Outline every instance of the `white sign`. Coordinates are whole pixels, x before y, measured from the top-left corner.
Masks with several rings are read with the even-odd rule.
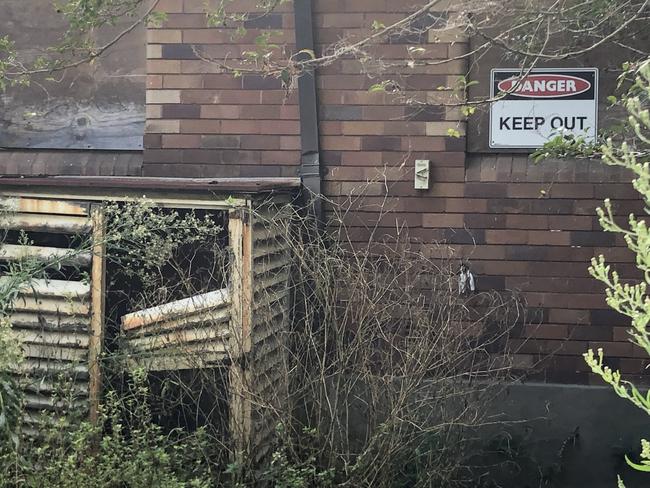
[[[492,69],[491,74],[491,98],[500,98],[490,104],[489,148],[538,148],[556,136],[566,134],[584,137],[586,141],[592,141],[596,138],[598,102],[598,70],[594,68],[570,68],[568,69],[536,69],[524,72],[510,69]]]

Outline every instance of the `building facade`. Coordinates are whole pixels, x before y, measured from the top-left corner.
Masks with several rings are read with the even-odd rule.
[[[159,0],[157,8],[167,14],[164,23],[135,32],[102,68],[87,68],[83,75],[90,79],[113,72],[122,76],[117,84],[95,82],[86,97],[96,101],[101,88],[119,94],[99,106],[99,112],[114,99],[133,117],[126,122],[111,118],[110,127],[122,124],[123,130],[111,131],[112,141],[102,142],[84,128],[103,123],[83,103],[63,118],[71,131],[55,132],[52,140],[38,143],[23,135],[3,139],[0,166],[3,175],[117,175],[209,178],[306,176],[305,156],[316,152],[322,193],[334,203],[354,205],[345,219],[354,241],[365,243],[372,230],[376,239],[387,238],[406,228],[414,244],[431,253],[466,263],[476,277],[478,290],[517,290],[527,303],[529,317],[519,340],[516,364],[531,371],[532,379],[562,383],[596,383],[581,356],[589,348],[604,347],[615,366],[628,376],[642,375],[646,366],[643,352],[627,341],[625,318],[606,307],[602,285],[588,276],[589,258],[603,253],[625,277],[634,275],[634,261],[620,236],[601,231],[594,210],[609,196],[621,217],[644,209],[625,172],[588,160],[532,162],[526,153],[488,149],[484,106],[467,120],[462,109],[464,90],[458,87],[469,80],[479,81],[469,89],[469,98],[486,94],[491,68],[509,66],[502,53],[493,50],[479,60],[471,55],[475,41],[446,23],[454,11],[446,5],[415,18],[416,31],[391,35],[368,47],[368,61],[346,54],[315,70],[313,96],[307,96],[308,87],[286,87],[281,78],[245,72],[237,76],[223,69],[220,59],[237,65],[264,32],[271,33],[277,57],[286,56],[303,47],[305,29],[312,34],[315,54],[332,53],[341,38],[351,43],[372,33],[373,22],[387,26],[413,13],[413,0],[312,1],[311,23],[296,29],[294,3],[282,3],[263,15],[251,0],[231,2],[230,9],[250,14],[244,35],[236,35],[235,26],[208,27],[202,0]],[[610,50],[563,62],[559,66],[600,68],[602,100],[613,89],[621,53]],[[429,188],[414,188],[415,160],[430,161]],[[3,98],[5,107],[27,103],[12,93]],[[29,125],[5,118],[5,127],[20,126],[23,133],[31,131]],[[21,28],[17,2],[9,2],[17,28]],[[305,127],[318,135],[306,149]],[[143,130],[142,148],[132,137]],[[313,104],[317,109],[301,111],[301,104]],[[390,89],[371,89],[381,82]],[[601,121],[609,116],[601,107]],[[134,98],[124,101],[126,91]]]

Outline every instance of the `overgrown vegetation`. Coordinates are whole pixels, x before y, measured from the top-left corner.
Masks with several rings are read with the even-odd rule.
[[[244,386],[252,399],[254,426],[270,426],[274,434],[260,444],[254,441],[237,453],[228,439],[228,384],[220,367],[146,373],[119,340],[114,341],[103,361],[106,391],[97,424],[90,423],[67,374],[56,376],[52,406],[40,412],[36,431],[24,428],[20,386],[14,373],[18,342],[8,318],[19,287],[5,294],[7,314],[3,324],[2,369],[12,401],[2,403],[2,413],[11,434],[2,442],[3,487],[129,486],[142,487],[248,486],[265,482],[278,487],[353,486],[471,486],[470,458],[474,452],[475,430],[485,422],[486,407],[510,372],[506,341],[513,326],[524,318],[517,298],[484,293],[459,297],[456,271],[450,262],[430,258],[404,235],[396,242],[354,242],[338,211],[330,226],[334,235],[314,233],[312,222],[295,210],[284,208],[254,216],[276,240],[262,243],[269,248],[280,245],[292,271],[290,281],[255,298],[266,305],[258,309],[260,320],[274,321],[280,307],[287,307],[283,328],[273,331],[278,345],[272,369],[254,362],[263,352],[254,352],[250,358],[250,373]],[[107,302],[108,331],[117,338],[121,314],[214,290],[228,284],[230,252],[222,231],[228,223],[219,213],[163,210],[146,203],[107,204],[109,276]],[[31,274],[22,281],[70,272],[56,264],[30,261]],[[89,244],[85,239],[73,239],[77,244],[72,253],[87,252]],[[292,299],[279,302],[273,297],[279,293]],[[274,388],[259,389],[269,381]],[[197,352],[185,351],[189,359]]]
[[[636,256],[636,265],[641,275],[640,280],[632,282],[621,279],[616,271],[611,268],[602,255],[591,260],[590,274],[606,285],[607,303],[610,307],[631,319],[630,341],[645,350],[650,357],[650,334],[647,329],[650,322],[650,298],[647,294],[647,288],[650,281],[650,233],[645,219],[641,219],[634,215],[629,216],[627,228],[615,219],[611,202],[606,199],[604,207],[598,209],[599,222],[605,231],[619,233],[623,236],[628,247]],[[650,58],[636,68],[633,85],[621,102],[628,112],[628,132],[625,137],[609,140],[600,147],[605,164],[627,167],[634,175],[633,186],[640,194],[648,208],[650,199]],[[589,350],[585,355],[585,359],[592,370],[611,386],[619,396],[629,401],[650,415],[650,394],[643,393],[632,383],[624,379],[619,371],[613,370],[605,363],[603,349],[597,351]],[[635,462],[626,458],[629,465],[640,471],[650,472],[650,442],[642,439],[641,461]],[[624,486],[619,477],[619,486]]]

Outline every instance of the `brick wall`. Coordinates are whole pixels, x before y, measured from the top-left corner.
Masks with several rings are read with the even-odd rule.
[[[240,176],[294,176],[299,159],[299,124],[296,92],[287,93],[279,80],[252,75],[237,77],[223,71],[218,63],[203,60],[228,60],[229,66],[237,66],[243,52],[255,50],[255,38],[263,31],[275,31],[272,42],[282,46],[290,53],[294,42],[293,12],[291,3],[283,4],[267,15],[255,17],[257,2],[244,0],[232,4],[232,12],[251,12],[251,20],[246,22],[246,35],[237,38],[234,28],[207,28],[204,0],[161,0],[156,8],[167,13],[167,20],[161,27],[148,29],[147,70],[147,119],[143,170],[145,176],[231,177]]]
[[[450,89],[468,69],[464,59],[441,63],[468,52],[468,40],[454,31],[430,31],[425,35],[396,35],[371,50],[381,56],[383,73],[376,75],[377,66],[360,64],[354,57],[343,58],[319,70],[317,77],[324,192],[334,201],[345,204],[360,197],[346,219],[353,240],[363,243],[372,229],[377,240],[408,227],[411,238],[433,255],[450,252],[438,243],[449,244],[453,258],[466,259],[477,276],[479,289],[518,290],[529,305],[532,322],[523,329],[517,361],[524,367],[542,367],[536,377],[550,381],[589,383],[591,379],[580,355],[589,347],[604,346],[624,373],[632,375],[644,372],[643,354],[626,340],[625,321],[605,307],[600,285],[587,275],[589,257],[604,252],[626,276],[633,273],[632,261],[620,237],[600,232],[594,210],[604,197],[612,197],[621,215],[643,209],[623,172],[585,161],[547,162],[536,166],[522,155],[466,155],[465,124],[458,108],[441,105],[458,96]],[[176,176],[275,176],[296,174],[299,159],[296,93],[288,98],[274,79],[236,78],[215,72],[215,67],[193,58],[193,45],[235,55],[256,35],[256,28],[234,45],[224,31],[205,28],[201,0],[166,1],[164,6],[171,15],[163,28],[149,31],[148,122],[144,174]],[[325,52],[340,38],[355,40],[370,32],[373,21],[389,24],[411,12],[412,0],[317,0],[314,5],[317,51]],[[261,26],[280,29],[287,43],[293,42],[291,5],[285,4]],[[415,158],[431,160],[431,189],[413,190],[413,167]],[[436,12],[416,20],[418,26],[444,26],[445,15]],[[400,88],[399,93],[369,92],[369,87],[386,78]],[[448,137],[448,129],[458,130],[462,137]],[[426,60],[426,66],[412,66],[412,60]]]

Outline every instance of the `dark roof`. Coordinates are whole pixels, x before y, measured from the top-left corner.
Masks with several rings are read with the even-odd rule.
[[[152,190],[205,191],[255,193],[273,191],[291,191],[300,188],[301,184],[300,178],[283,177],[249,178],[187,178],[163,177],[111,176],[26,176],[22,177],[8,176],[0,176],[0,189],[5,186],[76,187],[74,188]]]

